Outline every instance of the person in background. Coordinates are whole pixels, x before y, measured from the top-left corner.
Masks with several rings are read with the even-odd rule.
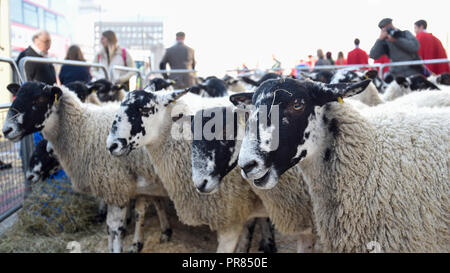
[[[134,68],[136,67],[135,63],[128,51],[128,50],[119,46],[117,38],[113,31],[108,30],[102,33],[101,43],[102,47],[100,51],[96,55],[94,62],[99,63],[107,67],[110,72],[113,65],[124,66]],[[115,70],[112,76],[113,80],[115,84],[121,84],[127,91],[129,88],[129,81],[131,77],[135,74],[135,72],[119,71]],[[95,78],[103,78],[103,72],[98,71]]]
[[[166,65],[169,64],[171,69],[181,69],[194,70],[196,65],[195,58],[194,50],[186,45],[185,44],[185,32],[177,32],[176,35],[176,44],[173,46],[167,49],[165,54],[163,58],[160,63],[160,70],[166,70]],[[181,89],[190,87],[195,84],[195,73],[189,72],[191,73],[174,73],[167,76],[167,73],[163,73],[164,78],[170,78],[176,82],[174,86],[175,89]]]
[[[78,66],[68,65],[63,65],[60,72],[59,77],[61,84],[65,85],[72,82],[79,81],[86,83],[91,80],[91,76],[89,71],[89,67]],[[80,48],[76,45],[69,46],[65,60],[70,60],[86,62],[85,61],[83,54]]]
[[[369,57],[367,53],[359,47],[360,45],[360,41],[357,37],[354,41],[355,49],[349,52],[347,56],[347,63],[348,65],[361,64],[368,64],[368,61]]]
[[[379,63],[382,64],[386,63],[390,63],[390,60],[388,56],[386,55],[382,55],[381,57],[375,60],[374,61],[375,64]],[[389,71],[390,67],[386,66],[383,69],[383,70],[382,74],[384,75],[385,74]],[[379,68],[376,69],[379,71]]]
[[[418,20],[414,25],[414,30],[416,34],[416,37],[420,45],[419,49],[418,54],[423,60],[436,59],[447,59],[447,55],[445,50],[440,40],[433,35],[433,34],[426,31],[427,27],[427,22],[424,20]],[[426,64],[426,67],[432,72],[436,74],[450,73],[450,66],[448,62],[446,63]]]
[[[393,26],[391,18],[384,18],[379,22],[378,26],[381,30],[380,35],[370,52],[370,58],[374,59],[374,60],[379,58],[383,55],[387,55],[391,62],[396,62],[420,60],[418,53],[419,47],[419,43],[412,33],[406,30],[404,31],[398,29]],[[402,77],[407,77],[411,75],[420,74],[428,76],[428,71],[424,65],[410,65],[408,66],[398,66],[390,68],[390,73],[395,77],[404,76]]]
[[[32,38],[32,45],[19,54],[17,61],[18,66],[21,59],[25,57],[32,57],[47,58],[49,50],[51,47],[51,37],[49,33],[44,30],[39,30]],[[47,84],[52,85],[56,83],[56,74],[54,66],[52,64],[40,63],[36,63],[30,62],[26,64],[25,69],[28,79],[28,81],[36,81],[43,82]]]
[[[326,59],[332,64],[330,65],[335,65],[335,62],[332,57],[332,53],[331,52],[327,52],[326,55]]]
[[[274,64],[271,68],[274,72],[275,73],[282,75],[283,73],[281,66],[281,61],[278,60],[275,56],[276,55],[272,55],[272,59],[275,63]]]
[[[328,61],[330,60],[325,59],[324,53],[323,53],[322,49],[318,49],[317,51],[317,55],[318,59],[315,64],[315,66],[321,66],[330,65],[332,64]]]
[[[339,53],[338,51],[338,57],[335,62],[336,65],[345,65],[347,64],[347,60],[344,58],[344,54],[341,50]]]
[[[310,70],[310,68],[309,63],[302,59],[300,59],[300,61],[298,65],[291,71],[291,75],[295,76],[297,78],[301,78],[301,72],[304,71]],[[306,69],[307,68],[309,69]]]
[[[310,71],[312,71],[314,67],[315,61],[312,55],[308,55],[308,59],[307,63],[310,68]]]

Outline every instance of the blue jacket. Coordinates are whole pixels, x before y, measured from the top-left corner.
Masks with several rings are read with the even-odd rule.
[[[60,72],[59,77],[60,80],[63,85],[76,81],[79,81],[87,83],[91,80],[91,76],[88,67],[75,66],[69,65],[63,65]]]

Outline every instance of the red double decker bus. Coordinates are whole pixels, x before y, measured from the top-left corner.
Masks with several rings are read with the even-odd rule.
[[[61,12],[65,7],[68,1],[60,0],[37,0],[33,1],[27,0],[10,0],[10,16],[11,38],[11,57],[16,58],[20,52],[27,48],[32,42],[32,35],[40,29],[46,30],[51,34],[52,40],[52,44],[49,55],[53,57],[63,58],[70,44],[70,35],[66,18]]]

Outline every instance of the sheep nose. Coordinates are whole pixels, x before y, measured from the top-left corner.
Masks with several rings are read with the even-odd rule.
[[[109,151],[112,153],[120,146],[116,143],[114,143],[109,147]]]
[[[30,174],[27,176],[27,180],[33,182],[36,178],[35,179],[35,174]]]
[[[202,184],[199,188],[198,186],[198,191],[200,192],[204,192],[208,183],[208,180],[206,179],[204,179]]]
[[[255,160],[252,160],[252,161],[246,164],[242,169],[246,175],[252,171],[255,167],[257,167],[258,164],[257,163]]]
[[[13,130],[14,129],[10,127],[5,130],[3,130],[3,133],[6,138],[10,132],[11,133]]]

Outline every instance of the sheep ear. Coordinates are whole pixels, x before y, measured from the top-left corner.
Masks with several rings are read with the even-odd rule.
[[[18,90],[20,89],[20,85],[15,83],[12,83],[8,85],[7,88],[14,96],[17,95]]]
[[[384,77],[384,82],[388,84],[392,82],[394,79],[392,75],[393,74],[389,74]]]
[[[371,70],[366,72],[365,71],[364,77],[365,75],[365,79],[372,79],[372,80],[376,78],[378,74],[378,71],[376,70]]]
[[[176,90],[169,93],[163,94],[159,96],[161,96],[159,102],[163,103],[164,105],[165,106],[166,106],[172,103],[176,103],[176,100],[180,98],[184,95],[189,92],[189,89],[186,89],[182,90]]]
[[[402,86],[406,88],[409,87],[409,82],[408,82],[406,77],[400,76],[401,77],[396,77],[395,80],[397,83],[397,84]]]
[[[323,105],[329,102],[336,101],[340,101],[344,98],[350,97],[358,94],[364,91],[368,86],[371,82],[371,80],[365,80],[360,82],[354,83],[347,83],[329,84],[315,83],[319,90],[316,90],[312,93],[318,105]]]
[[[59,87],[55,86],[46,85],[44,88],[44,92],[48,93],[48,95],[53,98],[54,98],[54,102],[55,104],[58,103],[59,99],[62,95],[62,91]]]
[[[235,106],[250,105],[252,105],[252,97],[253,99],[254,92],[243,92],[245,93],[240,93],[231,95],[229,99]]]
[[[156,86],[154,83],[150,85],[147,85],[144,89],[144,91],[149,92],[155,92],[156,90]]]
[[[95,82],[91,83],[93,82],[86,84],[86,86],[88,89],[89,93],[96,92],[100,90],[104,87],[104,85],[100,83]]]

